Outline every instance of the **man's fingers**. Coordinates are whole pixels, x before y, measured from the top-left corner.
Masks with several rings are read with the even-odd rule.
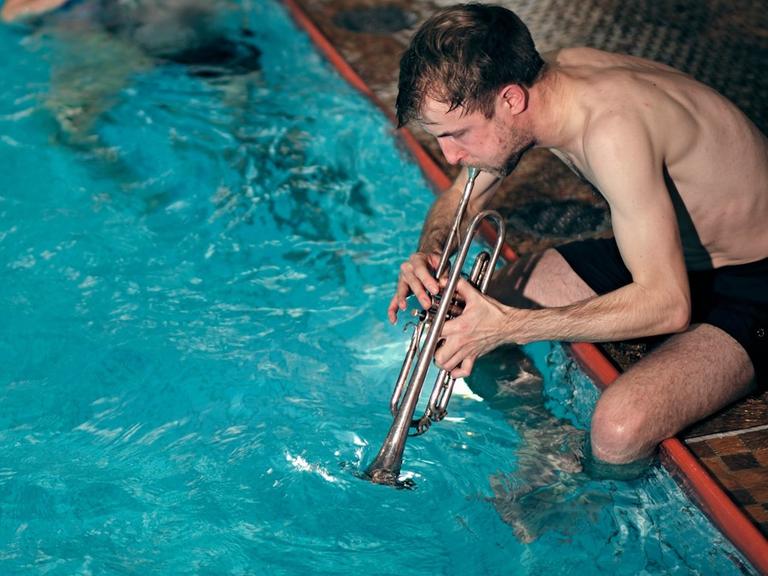
[[[426,267],[414,268],[414,274],[421,286],[422,286],[432,294],[436,294],[440,291],[440,286],[437,280],[433,276],[431,271]]]
[[[401,299],[400,299],[398,294],[395,294],[389,303],[387,312],[390,323],[395,324],[397,319],[397,315],[398,309],[402,309],[400,303]]]
[[[429,309],[432,304],[432,295],[438,294],[440,290],[440,285],[433,275],[433,271],[439,264],[440,254],[426,254],[418,252],[401,264],[398,283],[395,294],[389,304],[387,314],[390,322],[395,324],[399,310],[405,310],[407,306],[406,298],[412,293],[423,309]]]
[[[431,298],[427,292],[429,290],[436,294],[437,284],[430,271],[424,262],[422,254],[420,257],[413,256],[406,262],[401,265],[400,276],[400,283],[408,288],[415,295],[422,307],[426,309],[430,307],[431,303]]]
[[[460,277],[456,286],[456,294],[460,295],[465,301],[467,301],[476,294],[481,293],[471,283],[464,278]]]
[[[442,339],[434,355],[434,360],[437,366],[442,369],[450,370],[457,366],[461,360],[460,354],[461,350],[461,346],[452,339],[450,340]],[[444,332],[440,335],[445,336]]]
[[[453,378],[465,377],[470,375],[475,361],[475,357],[465,355],[466,353],[461,348],[454,350],[448,347],[444,346],[435,353],[435,362],[440,369],[447,370]]]
[[[429,253],[426,258],[427,262],[431,269],[436,271],[440,263],[441,255],[437,253]]]
[[[431,305],[431,298],[422,285],[418,283],[418,285],[412,287],[412,291],[419,302],[423,309],[429,309]]]
[[[439,264],[440,256],[434,253],[428,254],[416,253],[409,260],[412,266],[413,271],[415,275],[428,291],[432,294],[436,294],[440,287],[438,282],[434,276],[434,272]]]
[[[463,300],[467,300],[467,296],[471,296],[475,294],[480,294],[480,291],[466,279],[460,275],[456,285],[455,294],[459,295]],[[441,289],[445,289],[448,284],[448,277],[444,276],[439,283]]]
[[[465,332],[467,330],[462,325],[460,320],[461,316],[456,316],[458,317],[452,319],[445,322],[441,331],[441,336],[444,338],[450,336],[459,335]]]
[[[455,379],[458,378],[464,378],[468,377],[471,373],[473,369],[475,358],[466,358],[459,367],[451,371],[451,377]]]
[[[454,376],[454,372],[458,371],[457,373],[461,374],[462,369],[467,362],[470,361],[469,357],[464,356],[464,352],[458,350],[446,361],[441,365],[439,367],[446,370],[451,373],[451,376],[455,378],[459,376]]]

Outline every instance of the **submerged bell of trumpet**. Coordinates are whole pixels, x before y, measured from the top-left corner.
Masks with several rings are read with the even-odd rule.
[[[467,278],[482,294],[486,292],[504,241],[505,231],[504,222],[498,211],[486,210],[477,214],[470,223],[463,241],[459,240],[458,248],[445,289],[433,299],[430,309],[422,311],[412,333],[408,349],[390,401],[390,410],[394,417],[391,427],[376,457],[366,470],[365,476],[375,483],[403,487],[407,485],[399,480],[405,444],[410,430],[414,429],[413,435],[419,435],[427,431],[432,422],[440,421],[445,417],[455,381],[446,370],[440,370],[423,414],[419,419],[413,418],[429,368],[439,341],[444,323],[460,313],[460,307],[455,298],[456,287],[473,241],[485,219],[492,221],[496,225],[497,236],[492,255],[484,251],[477,256]],[[467,180],[435,277],[440,279],[449,267],[449,258],[451,249],[460,234],[460,228],[479,170],[469,166]]]

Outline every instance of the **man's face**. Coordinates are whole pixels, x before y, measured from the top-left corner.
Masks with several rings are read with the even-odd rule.
[[[421,114],[420,124],[427,132],[436,138],[447,161],[451,164],[460,164],[464,166],[474,166],[484,171],[503,177],[510,173],[516,166],[523,154],[531,145],[532,139],[510,122],[505,121],[503,113],[498,106],[493,118],[487,118],[479,111],[464,115],[464,109],[460,107],[449,111],[449,106],[431,98],[427,98]]]

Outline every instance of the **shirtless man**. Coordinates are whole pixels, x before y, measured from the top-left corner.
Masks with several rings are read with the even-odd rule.
[[[540,57],[524,24],[510,11],[497,6],[461,5],[442,10],[421,26],[401,60],[397,113],[400,126],[414,120],[436,138],[448,162],[481,168],[468,210],[470,217],[482,209],[525,152],[534,146],[547,148],[600,191],[609,204],[615,239],[575,242],[542,253],[521,295],[540,306],[533,309],[514,306],[522,300],[509,279],[515,277],[515,263],[496,273],[491,297],[482,295],[463,280],[457,292],[467,302],[462,315],[446,323],[434,361],[457,377],[469,376],[476,358],[503,344],[550,340],[604,342],[671,333],[666,342],[638,362],[601,395],[592,418],[591,441],[593,456],[610,463],[626,463],[651,455],[659,442],[744,395],[766,380],[768,349],[768,143],[765,137],[736,107],[717,92],[670,67],[643,59],[584,48],[565,49]],[[436,200],[427,217],[417,251],[401,266],[397,289],[387,311],[392,322],[410,292],[426,307],[440,286],[433,273],[467,175],[464,169],[453,186]]]

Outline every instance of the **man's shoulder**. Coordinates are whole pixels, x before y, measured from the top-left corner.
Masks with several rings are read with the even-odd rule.
[[[542,53],[542,57],[546,62],[563,66],[576,66],[591,62],[593,60],[612,56],[612,53],[586,46],[576,46],[572,47],[561,48]]]
[[[593,110],[583,128],[582,137],[585,156],[604,153],[608,147],[613,148],[625,148],[629,144],[635,143],[639,140],[647,140],[649,136],[648,126],[642,114],[631,106],[616,105],[604,108],[600,108]]]
[[[655,166],[662,162],[664,145],[642,114],[630,106],[616,106],[595,111],[584,125],[581,142],[584,166],[589,180],[608,198],[605,179],[614,180],[619,172],[623,174],[629,166]]]
[[[586,46],[577,46],[575,47],[563,48],[544,53],[542,57],[548,63],[564,69],[589,68],[593,71],[602,74],[613,71],[619,74],[624,74],[636,72],[647,73],[672,73],[683,74],[678,70],[661,62],[623,53],[606,51]]]
[[[562,48],[541,54],[545,60],[563,66],[580,66],[589,65],[601,67],[617,67],[641,64],[656,66],[664,66],[658,62],[618,52],[611,52],[587,46],[574,46],[572,47]]]

